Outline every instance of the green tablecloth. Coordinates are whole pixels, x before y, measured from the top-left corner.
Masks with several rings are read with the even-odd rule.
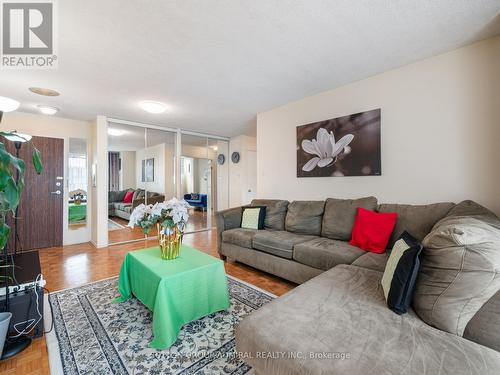
[[[183,245],[178,259],[170,260],[161,260],[159,247],[129,252],[126,257],[121,267],[118,286],[121,296],[116,302],[122,302],[134,296],[153,312],[153,332],[154,338],[150,345],[154,349],[163,349],[172,345],[176,340],[178,334],[183,325],[215,312],[227,309],[229,305],[229,295],[223,261],[187,246]]]
[[[83,203],[79,205],[75,205],[74,203],[69,203],[69,215],[68,219],[70,223],[72,222],[85,220],[86,218],[86,205],[87,204]]]

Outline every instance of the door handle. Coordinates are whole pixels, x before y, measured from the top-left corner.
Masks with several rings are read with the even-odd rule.
[[[60,195],[61,193],[61,191],[59,190],[55,190],[57,191],[50,192],[51,194]]]

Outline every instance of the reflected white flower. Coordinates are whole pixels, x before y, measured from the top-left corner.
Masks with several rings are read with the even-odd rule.
[[[149,205],[139,204],[132,212],[128,226],[133,228],[134,226],[143,224],[146,227],[150,227],[159,222],[161,223],[170,219],[174,224],[178,224],[182,223],[183,225],[188,221],[189,217],[188,208],[191,206],[184,200],[179,200],[173,198],[168,201],[155,203],[154,205]]]
[[[302,170],[308,172],[313,170],[317,166],[321,168],[331,165],[337,160],[337,156],[343,152],[354,139],[354,135],[348,134],[343,137],[337,142],[335,142],[335,137],[333,132],[328,133],[327,129],[319,128],[316,139],[308,140],[303,140],[301,145],[303,150],[308,153],[316,156],[309,160],[302,168]]]

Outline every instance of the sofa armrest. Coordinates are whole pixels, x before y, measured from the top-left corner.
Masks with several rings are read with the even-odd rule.
[[[215,216],[216,220],[217,236],[217,248],[220,255],[220,251],[222,242],[222,232],[231,229],[240,227],[241,221],[242,207],[236,207],[216,212]]]

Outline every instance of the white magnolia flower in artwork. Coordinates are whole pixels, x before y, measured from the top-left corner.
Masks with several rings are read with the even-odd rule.
[[[309,160],[302,168],[302,170],[308,172],[313,170],[317,166],[321,168],[331,165],[337,160],[338,155],[342,153],[354,138],[354,135],[348,134],[343,137],[337,142],[335,142],[335,138],[333,132],[328,133],[327,129],[319,128],[316,139],[308,140],[303,140],[301,145],[303,150],[308,153],[316,156]]]

